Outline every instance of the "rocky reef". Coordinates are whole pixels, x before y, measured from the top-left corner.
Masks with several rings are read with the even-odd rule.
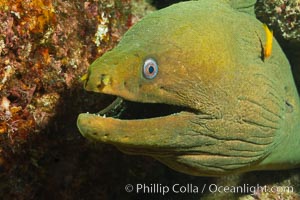
[[[115,45],[119,38],[131,25],[130,1],[105,1],[101,3],[96,1],[45,1],[41,0],[25,1],[1,1],[0,6],[0,49],[1,58],[0,62],[1,116],[1,128],[2,140],[12,148],[25,141],[31,134],[38,133],[48,124],[61,97],[61,93],[72,89],[86,70],[89,63]]]

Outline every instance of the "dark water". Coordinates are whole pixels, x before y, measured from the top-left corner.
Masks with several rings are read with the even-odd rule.
[[[150,3],[158,9],[160,9],[168,6],[175,3],[182,2],[182,0],[148,0],[149,2]]]

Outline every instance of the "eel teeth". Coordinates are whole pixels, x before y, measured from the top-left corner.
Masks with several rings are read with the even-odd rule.
[[[108,117],[112,117],[116,118],[120,117],[122,113],[126,110],[126,105],[124,101],[121,97],[117,97],[111,104],[97,113],[95,114],[98,116],[100,116],[104,118]]]

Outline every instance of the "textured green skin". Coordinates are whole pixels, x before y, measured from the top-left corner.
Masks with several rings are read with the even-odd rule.
[[[299,100],[288,61],[275,40],[273,42],[273,51],[271,57],[263,61],[262,56],[265,33],[261,23],[252,16],[233,8],[223,1],[202,0],[180,3],[146,16],[126,33],[117,47],[96,60],[89,68],[89,77],[84,89],[96,92],[116,95],[132,101],[170,104],[186,106],[198,110],[199,114],[184,112],[164,117],[136,120],[123,120],[99,117],[91,114],[80,114],[78,118],[78,127],[83,136],[98,141],[113,144],[126,153],[149,155],[159,160],[175,170],[194,175],[213,176],[256,170],[283,169],[297,167],[300,161],[299,118]],[[154,80],[146,80],[142,75],[142,66],[145,59],[151,57],[159,63],[159,73]],[[104,82],[101,77],[107,77]]]

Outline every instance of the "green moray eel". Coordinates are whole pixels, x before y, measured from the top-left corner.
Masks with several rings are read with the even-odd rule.
[[[212,0],[182,2],[149,14],[131,28],[123,37],[118,46],[97,59],[89,68],[85,86],[85,90],[117,96],[120,104],[120,98],[132,103],[139,104],[138,111],[143,112],[143,106],[151,105],[149,112],[157,106],[161,113],[154,116],[123,118],[84,113],[79,115],[77,125],[82,135],[92,140],[114,145],[125,153],[151,156],[175,170],[192,175],[205,176],[218,176],[256,170],[273,170],[297,167],[300,162],[300,150],[299,99],[288,62],[277,42],[273,41],[272,55],[268,59],[263,58],[264,47],[266,36],[262,24],[252,15],[245,12],[231,1]],[[109,108],[101,113],[102,115],[114,109]]]

